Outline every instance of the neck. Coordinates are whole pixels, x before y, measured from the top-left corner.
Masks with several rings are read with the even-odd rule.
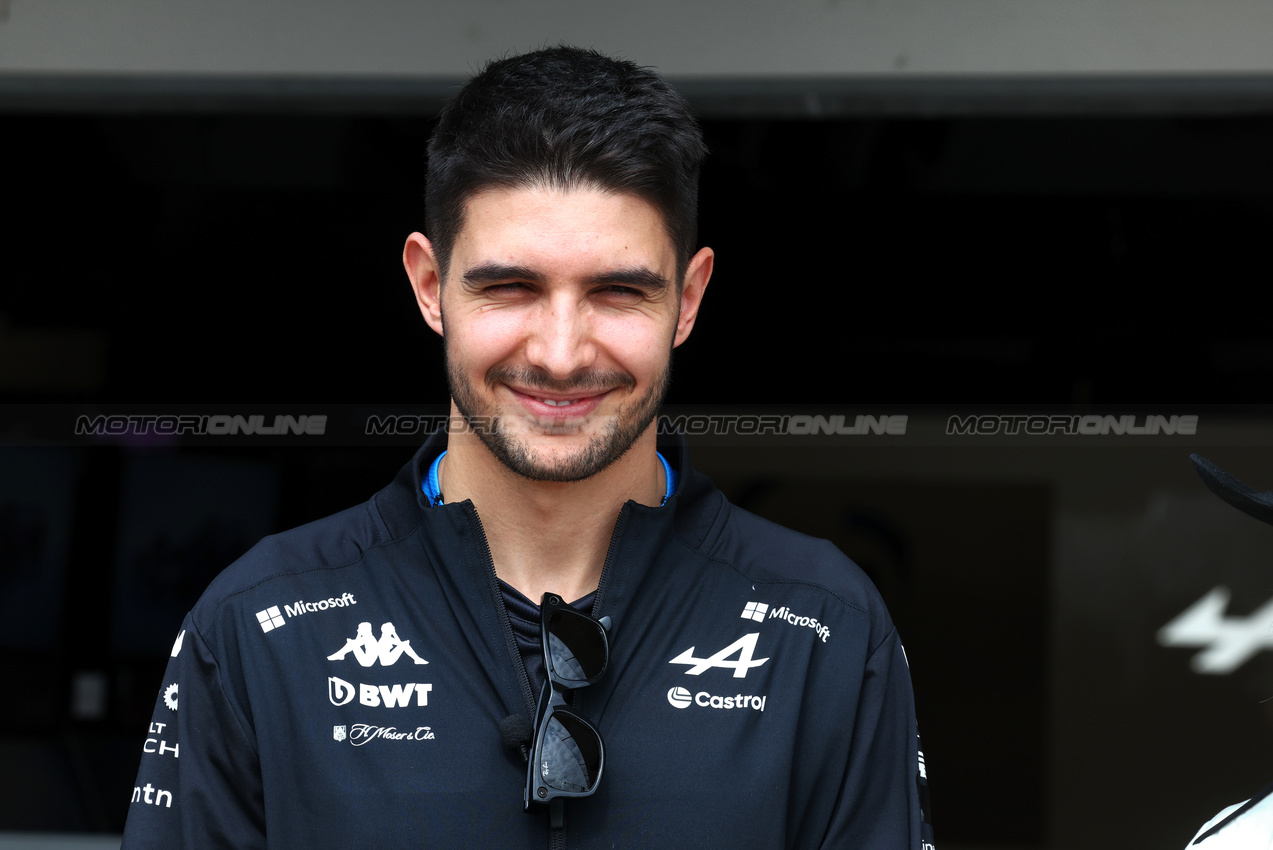
[[[471,431],[449,434],[448,449],[440,468],[441,489],[448,502],[471,500],[479,513],[498,577],[536,603],[549,590],[572,602],[597,588],[617,518],[627,500],[653,506],[660,505],[666,488],[662,466],[656,454],[654,427],[649,427],[621,458],[594,476],[576,482],[539,482],[517,475],[502,464]]]

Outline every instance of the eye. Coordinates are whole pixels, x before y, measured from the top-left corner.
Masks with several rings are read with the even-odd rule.
[[[521,282],[503,282],[489,285],[484,288],[485,292],[492,295],[513,295],[518,294],[529,289],[528,284]]]
[[[642,291],[632,287],[620,285],[609,285],[600,290],[602,294],[608,297],[619,299],[630,300],[639,298],[643,296]]]

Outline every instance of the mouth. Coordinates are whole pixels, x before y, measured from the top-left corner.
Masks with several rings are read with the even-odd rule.
[[[583,395],[574,395],[568,396],[555,394],[549,395],[534,389],[520,390],[513,387],[508,387],[524,410],[534,418],[558,424],[568,420],[580,420],[592,414],[612,391],[593,392]]]

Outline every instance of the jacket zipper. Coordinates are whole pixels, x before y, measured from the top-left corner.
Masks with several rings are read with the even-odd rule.
[[[609,577],[612,572],[611,567],[616,555],[619,541],[622,536],[631,513],[630,503],[625,502],[615,523],[596,594],[591,613],[595,618],[601,612]]]
[[[470,502],[465,506],[471,521],[477,530],[485,560],[489,588],[494,598],[500,623],[506,646],[510,654],[521,688],[523,698],[528,710],[528,720],[533,724],[537,705],[526,669],[521,657],[503,599],[503,595],[500,589],[489,545],[482,523],[474,505]]]
[[[630,515],[630,503],[625,503],[616,521],[606,555],[591,613],[595,618],[601,610],[604,600],[605,592],[623,533]],[[558,829],[550,830],[549,850],[567,850],[566,831],[564,827]],[[571,696],[571,705],[578,710],[582,690],[575,690]],[[568,801],[562,800],[563,805]]]
[[[468,516],[477,530],[485,560],[489,588],[495,600],[499,619],[506,645],[509,649],[529,713],[529,717],[533,726],[537,706],[526,669],[517,646],[498,581],[493,559],[481,520],[472,502],[466,505]],[[625,502],[616,521],[608,548],[592,609],[592,615],[596,616],[604,599],[605,591],[620,540],[630,515],[630,506]],[[550,829],[549,850],[566,850],[565,826],[559,829]],[[571,703],[577,708],[579,694],[577,690],[572,694]]]

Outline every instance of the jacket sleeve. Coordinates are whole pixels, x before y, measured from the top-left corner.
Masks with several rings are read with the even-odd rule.
[[[124,831],[122,850],[219,847],[248,849],[265,847],[265,823],[262,785],[256,746],[244,714],[234,708],[223,688],[222,668],[188,615],[173,647],[142,750],[141,762]]]
[[[851,736],[850,755],[834,816],[823,848],[830,849],[871,848],[875,850],[931,850],[935,847],[929,813],[927,780],[919,737],[908,664],[898,636],[894,629],[868,658]]]

